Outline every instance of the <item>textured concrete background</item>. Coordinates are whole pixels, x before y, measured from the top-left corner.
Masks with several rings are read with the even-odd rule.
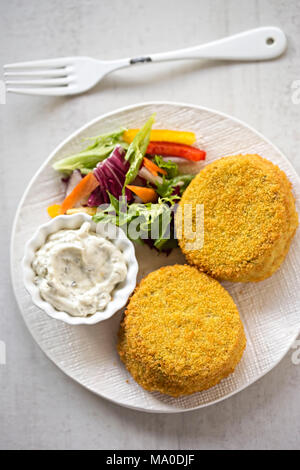
[[[0,0],[0,66],[10,62],[78,54],[110,59],[190,46],[261,25],[276,25],[283,28],[289,39],[288,52],[278,60],[262,63],[184,62],[151,65],[120,71],[108,77],[93,90],[82,96],[70,98],[49,98],[8,95],[6,105],[0,105],[1,132],[0,137],[0,211],[0,247],[0,340],[5,341],[7,349],[7,364],[0,367],[0,448],[47,449],[79,448],[136,449],[257,449],[300,448],[300,408],[299,395],[300,367],[292,364],[291,353],[268,375],[241,393],[212,407],[179,415],[151,415],[120,408],[94,396],[66,377],[44,355],[30,336],[18,311],[9,280],[9,243],[11,227],[17,204],[32,175],[56,145],[84,123],[100,114],[122,106],[148,100],[172,100],[204,105],[233,115],[245,121],[270,138],[285,153],[300,174],[299,146],[300,142],[299,128],[300,106],[292,102],[292,82],[300,79],[300,5],[298,0],[239,0],[172,0],[153,0],[149,2],[134,0],[51,0]]]

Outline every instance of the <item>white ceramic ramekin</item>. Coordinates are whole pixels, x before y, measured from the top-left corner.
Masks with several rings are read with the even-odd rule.
[[[23,273],[25,287],[31,296],[33,303],[51,317],[65,322],[71,325],[90,325],[100,322],[109,318],[124,306],[136,285],[136,280],[138,269],[138,265],[133,244],[127,237],[122,229],[111,224],[94,223],[91,217],[83,213],[79,213],[72,215],[62,215],[54,218],[50,221],[40,227],[26,245],[23,261]],[[44,244],[48,236],[62,229],[75,229],[80,227],[86,221],[90,222],[93,230],[107,238],[123,253],[127,267],[127,275],[125,280],[121,283],[117,285],[112,294],[112,299],[103,311],[99,311],[92,315],[87,317],[75,317],[65,312],[56,310],[53,306],[42,298],[38,287],[34,282],[35,274],[32,268],[32,263],[35,252]]]

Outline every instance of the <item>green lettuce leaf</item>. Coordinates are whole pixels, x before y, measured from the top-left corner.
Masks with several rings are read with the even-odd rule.
[[[53,168],[64,173],[70,173],[76,169],[80,170],[84,174],[89,173],[101,161],[107,158],[117,144],[121,144],[126,149],[128,148],[128,144],[123,141],[122,136],[124,132],[125,128],[121,128],[116,131],[100,135],[86,140],[92,140],[92,143],[82,151],[62,159],[54,163]]]
[[[175,178],[178,174],[178,166],[175,162],[169,161],[165,161],[161,156],[157,155],[154,158],[154,163],[155,161],[156,165],[163,169],[165,169],[167,172],[167,177],[170,178]]]
[[[180,196],[181,196],[194,177],[196,175],[180,175],[170,179],[165,178],[164,176],[163,181],[160,185],[160,183],[156,183],[157,187],[156,190],[160,197],[165,198],[171,196],[176,188],[178,187],[179,189]]]
[[[176,240],[172,239],[174,232],[172,208],[178,197],[174,196],[166,198],[160,198],[157,203],[150,203],[144,204],[134,203],[126,206],[124,203],[125,199],[119,201],[113,196],[109,194],[110,200],[110,204],[107,208],[96,213],[92,218],[96,223],[101,222],[109,222],[121,227],[133,241],[141,243],[146,239],[152,240],[154,246],[160,251],[168,251],[175,246],[177,246]],[[132,234],[128,230],[128,226],[132,221],[136,221],[136,237],[132,237]],[[155,227],[156,238],[153,240],[151,236]]]
[[[154,122],[154,115],[152,115],[142,128],[138,132],[129,146],[126,154],[125,159],[131,164],[127,172],[123,190],[125,191],[125,186],[130,183],[135,179],[137,175],[141,165],[149,143],[152,126]]]

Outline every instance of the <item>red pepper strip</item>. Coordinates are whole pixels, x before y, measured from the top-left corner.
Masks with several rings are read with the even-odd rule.
[[[206,156],[206,151],[202,150],[183,144],[174,143],[170,142],[160,142],[154,141],[149,143],[146,153],[150,155],[173,156],[184,158],[193,161],[197,161],[204,160]]]
[[[68,210],[72,208],[75,204],[79,202],[84,198],[90,195],[91,192],[100,184],[92,172],[86,175],[76,186],[67,197],[66,197],[61,206],[61,213],[64,214]]]

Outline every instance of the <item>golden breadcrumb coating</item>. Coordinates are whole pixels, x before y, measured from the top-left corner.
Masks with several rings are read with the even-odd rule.
[[[190,394],[212,387],[233,372],[241,358],[246,344],[246,340],[242,323],[237,309],[230,295],[218,282],[195,268],[185,265],[175,265],[161,268],[151,273],[141,281],[130,300],[120,327],[118,350],[122,360],[133,377],[144,389],[151,391],[158,391],[175,397]]]
[[[184,204],[193,204],[193,230],[195,230],[195,204],[204,204],[204,243],[202,248],[197,250],[187,250],[188,241],[184,236],[179,240],[179,244],[188,262],[216,278],[238,282],[259,281],[271,276],[279,267],[288,252],[290,244],[298,225],[298,218],[291,189],[291,184],[283,171],[269,161],[257,155],[236,155],[222,158],[206,166],[195,178],[184,193],[179,205],[184,213]],[[175,222],[178,231],[181,227],[180,217],[176,216]]]

